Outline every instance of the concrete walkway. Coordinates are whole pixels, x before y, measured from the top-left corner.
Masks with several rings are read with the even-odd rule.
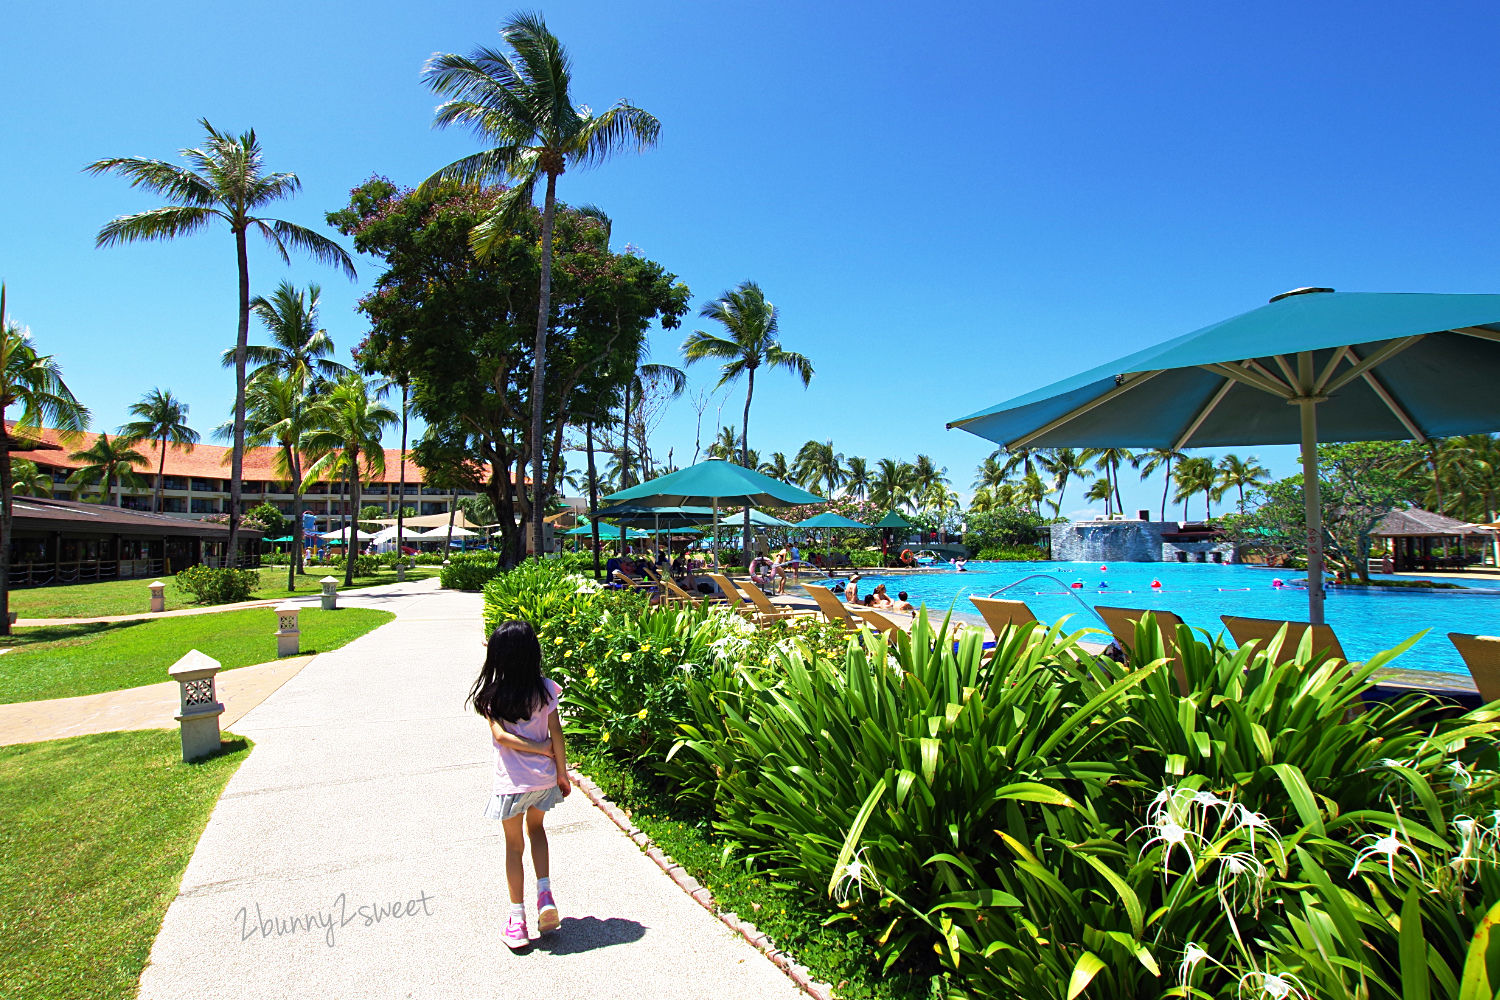
[[[480,660],[480,597],[407,584],[358,601],[396,612],[398,619],[338,650],[322,654],[234,727],[257,745],[227,786],[199,843],[140,980],[142,1000],[292,997],[431,998],[521,997],[792,998],[802,995],[772,963],[687,896],[581,793],[576,792],[549,817],[553,885],[564,919],[561,931],[514,955],[498,941],[507,908],[500,825],[480,816],[490,787],[490,750],[485,723],[462,705]]]

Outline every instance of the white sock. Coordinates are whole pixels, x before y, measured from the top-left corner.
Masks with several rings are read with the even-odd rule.
[[[524,919],[525,915],[525,908],[523,903],[512,903],[510,906],[510,915],[513,917],[518,917]]]
[[[537,890],[538,894],[550,892],[550,877],[542,877],[537,879]]]

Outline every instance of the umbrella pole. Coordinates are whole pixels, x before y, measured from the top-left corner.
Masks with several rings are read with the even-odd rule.
[[[1318,476],[1316,404],[1321,400],[1312,396],[1312,359],[1310,353],[1304,352],[1299,357],[1299,381],[1306,383],[1301,387],[1302,395],[1296,401],[1300,411],[1301,421],[1303,489],[1307,532],[1307,554],[1309,621],[1313,625],[1324,625],[1323,548],[1321,510],[1321,490]]]
[[[715,497],[712,502],[713,522],[713,535],[712,552],[715,569],[719,569],[719,563],[717,549],[717,545],[719,525],[718,515],[717,498]]]

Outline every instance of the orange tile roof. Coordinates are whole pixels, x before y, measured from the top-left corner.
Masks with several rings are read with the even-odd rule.
[[[190,453],[168,446],[165,464],[165,475],[220,479],[229,478],[231,448],[198,443]],[[56,430],[43,427],[39,436],[43,442],[61,445],[62,451],[46,450],[12,451],[13,457],[30,460],[40,466],[73,469],[81,467],[85,463],[69,458],[70,453],[89,449],[98,439],[99,433],[86,432],[72,444],[64,444]],[[275,449],[270,447],[246,448],[244,453],[242,480],[277,481],[279,477],[274,470]],[[400,449],[385,449],[385,473],[371,482],[396,483],[400,481]],[[147,458],[148,464],[140,469],[141,473],[154,475],[158,467],[159,456],[156,441],[141,441],[134,448]],[[422,471],[408,451],[405,478],[408,484],[423,484]]]

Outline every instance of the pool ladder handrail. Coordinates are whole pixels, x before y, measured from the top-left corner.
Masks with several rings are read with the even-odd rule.
[[[1030,580],[1043,580],[1055,583],[1062,592],[1076,601],[1090,615],[1098,620],[1108,632],[1108,625],[1093,607],[1084,602],[1078,594],[1061,579],[1051,574],[1037,573],[1028,575],[1010,583],[990,593],[987,597],[994,598],[1019,585]]]

